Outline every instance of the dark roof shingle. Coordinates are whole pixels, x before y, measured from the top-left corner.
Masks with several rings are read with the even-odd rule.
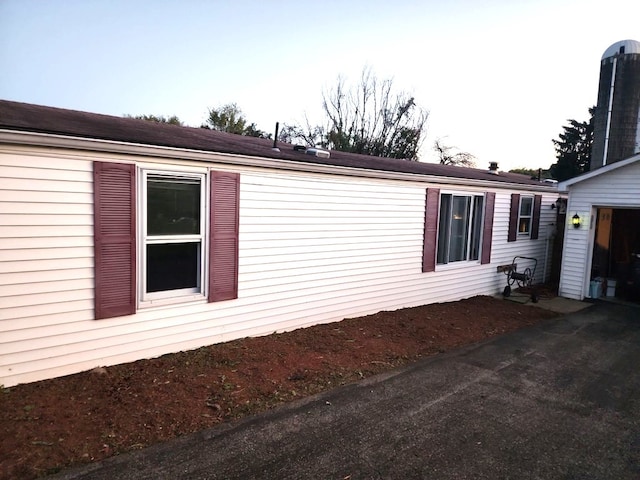
[[[524,175],[505,172],[496,175],[486,170],[363,155],[332,150],[329,158],[320,158],[293,150],[294,145],[278,142],[279,152],[273,150],[273,140],[231,134],[202,128],[184,127],[140,120],[10,101],[0,100],[0,129],[35,132],[75,137],[108,140],[129,143],[244,155],[309,163],[393,172],[397,172],[467,179],[514,183],[526,185],[541,185],[541,183]]]

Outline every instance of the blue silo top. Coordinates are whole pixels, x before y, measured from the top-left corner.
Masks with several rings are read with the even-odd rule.
[[[601,60],[614,56],[618,54],[640,54],[640,42],[633,40],[625,40],[619,41],[607,48],[602,57]]]

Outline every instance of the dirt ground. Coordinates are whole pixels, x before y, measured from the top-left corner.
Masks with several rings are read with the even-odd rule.
[[[263,337],[243,339],[141,361],[103,368],[64,377],[6,388],[0,392],[0,478],[33,478],[56,472],[75,464],[92,462],[269,409],[281,404],[364,378],[442,352],[534,324],[557,315],[552,312],[491,297],[480,296],[460,301],[378,313],[373,315]]]

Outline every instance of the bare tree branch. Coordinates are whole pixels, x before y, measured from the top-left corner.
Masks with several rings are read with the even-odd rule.
[[[306,126],[287,126],[282,130],[290,137],[304,138],[309,144],[318,145],[327,148],[364,154],[417,160],[419,150],[426,132],[427,111],[417,106],[414,98],[405,92],[395,93],[392,79],[379,80],[370,68],[364,68],[358,84],[353,88],[348,88],[345,79],[339,76],[334,87],[322,93],[322,105],[327,120],[324,126],[311,127],[308,122]],[[309,142],[312,138],[314,143]]]
[[[447,165],[454,165],[468,167],[475,167],[475,158],[471,153],[459,151],[455,152],[454,150],[457,150],[457,147],[445,145],[440,137],[434,141],[433,149],[437,152],[439,158],[440,164]]]

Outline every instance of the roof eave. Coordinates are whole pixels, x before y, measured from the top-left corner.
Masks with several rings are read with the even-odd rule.
[[[585,173],[578,176],[558,183],[558,191],[565,192],[573,185],[610,172],[634,163],[640,160],[640,152],[623,160],[618,161],[597,169]]]
[[[293,171],[397,180],[425,182],[461,186],[472,186],[488,188],[548,192],[557,192],[557,185],[541,184],[519,184],[521,183],[451,177],[429,174],[400,172],[321,164],[309,162],[296,162],[288,160],[237,154],[142,144],[82,137],[4,129],[0,129],[0,144],[11,144],[44,147],[51,147],[78,150],[182,160],[266,168]]]

